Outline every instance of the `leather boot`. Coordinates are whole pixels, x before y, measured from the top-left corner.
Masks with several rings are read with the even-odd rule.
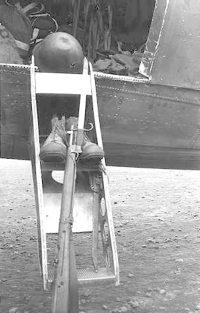
[[[51,121],[52,126],[52,130],[50,134],[47,138],[40,150],[40,159],[45,162],[52,162],[59,163],[64,162],[66,158],[67,147],[66,146],[66,142],[65,121],[65,117],[62,117],[62,120],[59,120],[58,117],[54,116]]]
[[[85,132],[84,133],[84,138],[82,148],[82,154],[80,155],[80,159],[83,160],[99,160],[103,158],[105,154],[104,153],[103,149],[96,144],[91,142],[89,138],[87,136]],[[78,118],[76,117],[71,117],[66,120],[66,130],[71,130],[71,126],[73,125],[75,129],[78,129]]]

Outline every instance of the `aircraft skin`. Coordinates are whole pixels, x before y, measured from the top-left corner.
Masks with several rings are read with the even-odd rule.
[[[101,124],[108,163],[120,166],[154,167],[169,168],[199,168],[200,153],[200,128],[199,124],[200,118],[200,96],[199,91],[189,90],[152,84],[147,81],[139,82],[128,81],[108,80],[104,78],[99,78],[97,84],[98,88],[97,90]]]
[[[115,76],[111,78],[101,74],[96,74],[99,113],[107,164],[117,166],[175,168],[199,168],[200,150],[200,129],[199,125],[200,105],[200,95],[199,91],[152,84],[147,80],[117,80]],[[29,159],[27,144],[31,122],[30,77],[30,67],[2,66],[0,67],[1,87],[1,157],[10,158]],[[50,121],[53,113],[64,113],[68,111],[68,116],[76,114],[73,100],[69,99],[60,107],[61,99],[49,96],[38,98],[38,113],[41,133],[43,137],[48,135],[50,131]],[[92,114],[88,106],[87,121],[92,121]]]
[[[200,8],[198,0],[189,1],[157,0],[147,44],[140,70],[144,78],[140,79],[96,73],[97,98],[107,165],[120,166],[168,168],[200,169],[200,97],[199,62],[200,46],[197,39],[200,26]],[[1,127],[1,157],[24,159],[29,159],[27,144],[31,122],[30,79],[30,66],[16,66],[0,65]],[[49,96],[45,98],[38,97],[38,114],[41,134],[43,138],[50,133],[50,121],[53,113],[65,113],[67,106],[67,114],[77,114],[76,104],[77,100],[69,98],[64,102],[61,96],[57,98]],[[93,120],[89,104],[87,111],[87,122]]]

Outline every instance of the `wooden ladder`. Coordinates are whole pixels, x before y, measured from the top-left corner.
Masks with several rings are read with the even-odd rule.
[[[95,81],[91,64],[84,58],[83,74],[69,74],[47,73],[37,72],[35,67],[33,58],[31,66],[31,91],[32,113],[32,128],[30,144],[30,155],[32,167],[36,206],[38,238],[39,256],[44,288],[47,291],[53,282],[58,281],[54,285],[54,299],[54,304],[51,310],[56,313],[66,312],[65,304],[60,304],[60,309],[56,303],[65,297],[66,290],[58,283],[62,281],[64,285],[68,286],[69,277],[64,274],[59,274],[58,268],[63,261],[59,260],[59,253],[57,252],[57,261],[49,268],[48,252],[52,249],[48,245],[47,237],[56,234],[59,236],[58,246],[65,254],[70,245],[63,247],[64,240],[61,234],[64,221],[65,208],[62,204],[66,199],[65,190],[66,192],[65,184],[70,184],[70,180],[73,179],[71,191],[72,198],[71,205],[73,220],[72,230],[73,234],[73,238],[78,234],[91,234],[91,247],[92,267],[77,268],[78,283],[107,283],[112,282],[119,285],[119,271],[118,258],[110,199],[108,177],[106,173],[106,168],[105,157],[101,160],[100,164],[90,164],[77,160],[76,155],[74,152],[77,148],[72,145],[68,147],[68,154],[67,158],[71,159],[70,152],[74,159],[70,167],[75,166],[73,175],[68,171],[69,165],[63,164],[55,164],[42,162],[39,157],[40,149],[40,137],[36,96],[38,94],[45,94],[80,95],[80,99],[78,123],[78,129],[83,131],[84,127],[86,103],[86,96],[91,97],[94,116],[95,131],[98,145],[103,148],[103,145],[98,110]],[[53,177],[55,171],[64,172],[64,179],[63,183],[58,183]],[[52,272],[52,267],[57,272],[54,276]],[[103,261],[99,261],[99,252],[103,253],[100,257]],[[100,248],[99,242],[99,236],[102,243]],[[58,292],[58,286],[60,294]]]

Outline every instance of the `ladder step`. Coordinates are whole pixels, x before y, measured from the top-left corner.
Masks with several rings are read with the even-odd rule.
[[[77,271],[78,281],[80,285],[102,285],[107,284],[105,285],[116,283],[117,279],[112,271],[105,268],[99,268],[97,273],[93,271],[95,270],[89,269],[77,269]],[[53,276],[50,276],[48,280],[48,289],[52,289],[51,288],[53,281]]]
[[[116,278],[114,274],[111,270],[112,269],[102,268],[98,268],[98,272],[94,272],[94,270],[92,269],[78,269],[77,272],[78,276],[78,280],[80,284],[92,284],[96,283],[97,284],[105,282],[106,283],[110,282],[111,283],[115,282]]]
[[[71,74],[57,73],[46,73],[36,72],[35,74],[35,78],[36,94],[71,94],[78,95],[82,94],[91,95],[91,88],[90,75]]]
[[[41,161],[41,167],[43,172],[54,171],[64,171],[65,167],[65,164],[63,163],[55,163],[45,162]],[[91,161],[89,162],[78,162],[77,165],[77,171],[84,171],[88,172],[93,171],[99,171],[99,163],[94,163],[94,165]]]

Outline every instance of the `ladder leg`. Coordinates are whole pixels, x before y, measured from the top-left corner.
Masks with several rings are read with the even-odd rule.
[[[34,145],[33,134],[33,130],[31,127],[29,135],[28,149],[31,162],[32,174],[34,190],[35,200],[36,210],[37,226],[38,244],[39,259],[40,265],[40,269],[42,275],[42,252],[41,237],[41,233],[39,217],[39,203],[37,185],[37,179],[36,172],[35,167],[36,169],[36,164],[34,156]]]
[[[107,175],[103,171],[102,175],[103,179],[104,193],[106,211],[108,226],[109,224],[109,235],[112,248],[113,256],[114,268],[116,279],[116,285],[120,284],[119,283],[119,264],[118,259],[116,242],[114,228],[112,213],[110,197],[109,190],[109,186],[108,179]],[[100,125],[99,115],[97,101],[96,88],[94,75],[91,63],[89,64],[90,72],[91,85],[92,95],[92,103],[94,115],[95,125],[97,140],[98,145],[103,148],[103,144]],[[105,158],[103,158],[101,162],[102,165],[105,170],[106,167]]]
[[[40,147],[39,138],[38,118],[37,113],[36,95],[35,82],[35,72],[34,63],[31,63],[31,94],[32,116],[32,122],[29,139],[29,150],[32,167],[33,180],[34,186],[36,206],[37,218],[38,240],[39,250],[39,254],[41,269],[42,272],[44,289],[47,290],[48,288],[48,281],[47,260],[46,237],[44,226],[43,205],[43,190],[41,172],[41,168],[39,156]]]

